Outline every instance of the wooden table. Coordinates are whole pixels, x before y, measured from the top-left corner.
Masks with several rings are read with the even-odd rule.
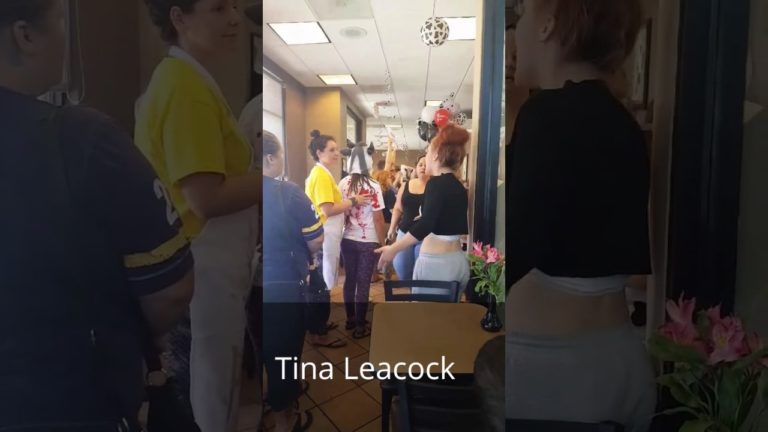
[[[372,332],[370,346],[369,361],[375,365],[386,363],[392,366],[398,362],[427,364],[431,362],[441,362],[441,356],[446,356],[446,363],[455,363],[451,370],[455,374],[473,374],[475,359],[481,347],[489,340],[503,333],[491,333],[482,329],[479,322],[487,310],[483,307],[472,303],[396,302],[384,302],[376,305],[373,314]]]

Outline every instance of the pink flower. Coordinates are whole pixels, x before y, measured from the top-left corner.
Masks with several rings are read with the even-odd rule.
[[[695,309],[696,302],[695,299],[685,300],[682,294],[677,303],[670,300],[667,301],[666,308],[668,314],[672,322],[693,328],[693,313]]]
[[[726,317],[722,321],[715,324],[712,329],[712,339],[713,349],[709,358],[709,363],[713,365],[722,362],[732,362],[739,359],[748,353],[749,348],[746,339],[746,335],[743,329],[741,321],[737,318],[731,317]]]
[[[722,306],[718,305],[707,310],[706,309],[705,316],[708,318],[710,325],[714,325],[722,321],[721,307]]]
[[[486,263],[490,264],[495,263],[501,260],[501,256],[497,248],[490,247],[487,252],[486,261]]]
[[[691,325],[687,325],[680,323],[672,322],[668,322],[659,329],[659,334],[669,339],[678,345],[692,347],[705,356],[707,356],[707,350],[705,345],[699,338],[697,330]]]
[[[765,342],[761,339],[757,333],[753,332],[747,335],[747,344],[751,353],[762,351],[765,347]],[[768,368],[768,355],[758,360],[764,367]]]
[[[473,248],[471,252],[472,255],[480,258],[484,258],[483,244],[479,241],[473,243]]]

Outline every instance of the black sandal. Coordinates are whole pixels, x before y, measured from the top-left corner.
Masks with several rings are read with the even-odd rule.
[[[297,420],[293,427],[292,432],[301,432],[309,430],[313,422],[313,414],[309,411],[305,411],[301,412],[297,412]],[[302,422],[302,413],[306,417],[306,421]]]
[[[353,339],[361,339],[367,337],[371,335],[371,331],[368,327],[364,326],[365,327],[357,327],[354,331],[352,335]]]

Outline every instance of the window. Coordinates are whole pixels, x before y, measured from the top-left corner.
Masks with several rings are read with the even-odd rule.
[[[284,94],[283,83],[265,68],[263,76],[263,126],[264,130],[273,133],[280,141],[285,149],[284,116]],[[285,157],[286,162],[285,171],[287,173],[287,157]]]

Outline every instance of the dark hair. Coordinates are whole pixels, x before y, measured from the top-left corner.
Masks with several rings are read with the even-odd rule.
[[[559,40],[569,61],[580,60],[590,62],[604,72],[615,72],[632,52],[642,23],[643,9],[640,0],[543,0],[541,6],[553,7],[552,12],[556,22],[555,35]]]
[[[485,430],[492,432],[502,432],[504,428],[505,415],[504,411],[505,377],[505,341],[504,336],[497,336],[484,344],[479,351],[474,364],[475,385],[479,396],[483,412],[482,416],[485,420]]]
[[[324,151],[329,141],[335,141],[334,137],[327,135],[323,135],[317,130],[312,130],[310,134],[311,140],[309,146],[309,151],[314,161],[319,161],[317,154],[318,151]]]
[[[466,129],[460,127],[450,122],[441,129],[431,143],[437,154],[437,158],[441,165],[452,169],[456,169],[460,167],[466,155],[466,145],[470,137]]]
[[[358,194],[362,190],[364,186],[368,186],[368,188],[372,188],[371,180],[373,179],[370,176],[362,174],[350,174],[350,179],[349,192],[352,194]]]
[[[170,12],[173,7],[179,7],[183,13],[192,13],[196,4],[201,0],[144,0],[148,10],[150,18],[154,25],[160,29],[161,37],[166,43],[172,44],[178,42],[178,33],[171,19]]]
[[[262,131],[262,152],[263,156],[272,155],[276,155],[281,149],[281,145],[279,140],[276,135],[272,133],[267,131]]]
[[[0,3],[0,29],[19,21],[25,21],[36,24],[42,19],[51,8],[53,4],[53,0],[2,0]]]

